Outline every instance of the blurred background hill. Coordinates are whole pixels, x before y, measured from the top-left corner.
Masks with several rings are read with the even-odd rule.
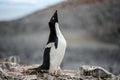
[[[67,48],[65,56],[62,65],[62,69],[77,69],[82,65],[94,65],[101,66],[112,72],[116,74],[120,73],[120,53],[119,55],[120,49],[120,1],[118,0],[66,0],[66,1],[50,6],[47,8],[40,10],[38,10],[30,14],[20,18],[7,21],[2,21],[1,19],[0,26],[0,58],[5,57],[12,55],[16,55],[21,57],[21,63],[30,64],[38,64],[42,63],[43,51],[49,35],[49,30],[48,23],[55,10],[58,10],[58,13],[60,28],[67,41]]]

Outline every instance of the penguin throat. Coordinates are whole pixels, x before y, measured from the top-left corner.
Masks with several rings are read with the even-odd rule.
[[[59,24],[57,23],[55,23],[56,34],[59,36],[62,36],[62,34],[59,28]]]

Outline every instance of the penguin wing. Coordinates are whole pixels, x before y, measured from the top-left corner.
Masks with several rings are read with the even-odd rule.
[[[46,46],[46,48],[49,48],[55,46],[55,43],[53,41],[52,43],[48,43]]]
[[[50,42],[52,43],[48,43],[46,46],[46,48],[50,48],[50,53],[49,53],[51,58],[50,59],[50,64],[54,64],[56,60],[57,59],[55,59],[57,54],[56,53],[55,42]]]

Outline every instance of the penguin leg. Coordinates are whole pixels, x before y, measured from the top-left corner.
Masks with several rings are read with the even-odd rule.
[[[53,70],[54,71],[49,73],[53,76],[59,77],[58,76],[64,75],[61,69],[60,68],[59,66],[57,69]]]
[[[57,75],[64,75],[64,74],[61,69],[59,65],[57,72]]]
[[[55,76],[57,75],[57,68],[54,66],[52,66],[49,71],[50,75]]]

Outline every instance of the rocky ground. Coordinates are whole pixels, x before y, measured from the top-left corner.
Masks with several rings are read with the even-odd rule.
[[[1,59],[0,66],[0,80],[120,80],[120,76],[116,76],[111,73],[107,71],[102,68],[97,69],[95,69],[99,71],[89,71],[87,67],[89,66],[82,66],[80,70],[62,70],[62,74],[56,75],[52,75],[48,73],[39,73],[31,74],[31,69],[38,67],[40,65],[19,65],[21,64],[17,63],[18,57],[14,56],[9,56],[11,57],[6,58],[2,60]],[[85,72],[81,71],[84,70],[85,70]],[[6,61],[7,60],[9,61]],[[90,73],[91,72],[93,73]]]

